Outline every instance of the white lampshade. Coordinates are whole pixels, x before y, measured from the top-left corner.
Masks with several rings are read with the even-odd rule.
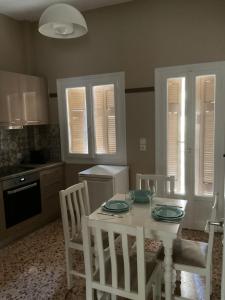
[[[83,35],[87,33],[88,31],[86,22],[83,16],[77,9],[70,5],[66,4],[55,4],[48,7],[43,13],[40,18],[39,23],[39,32],[44,35],[53,38],[66,39],[71,38],[75,38]]]

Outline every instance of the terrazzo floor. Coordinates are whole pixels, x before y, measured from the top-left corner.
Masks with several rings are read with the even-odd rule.
[[[65,299],[70,300],[74,299],[79,300],[85,299],[85,284],[83,280],[76,280],[75,285],[72,291],[68,291],[66,287],[66,282],[63,235],[61,222],[57,220],[27,236],[19,240],[0,250],[0,300],[22,299],[31,300],[44,300],[48,299],[61,300]],[[182,296],[204,300],[204,281],[198,276],[182,272],[182,285],[176,288],[181,292]],[[213,257],[214,266],[213,275],[213,293],[212,300],[220,300],[221,267],[222,255],[221,237],[218,233],[215,238]],[[194,240],[207,240],[207,234],[197,231],[183,230],[182,237]],[[75,262],[79,269],[83,270],[83,263],[80,255],[75,252]]]

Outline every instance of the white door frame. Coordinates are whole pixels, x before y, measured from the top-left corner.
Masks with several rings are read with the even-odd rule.
[[[166,164],[167,156],[166,152],[167,144],[166,146],[167,134],[167,117],[167,106],[165,102],[167,90],[165,84],[163,88],[163,82],[165,83],[166,78],[181,77],[186,77],[186,91],[188,91],[188,86],[194,86],[193,82],[194,76],[204,74],[216,74],[216,103],[217,103],[215,112],[216,116],[216,131],[222,134],[216,134],[215,139],[215,163],[214,168],[215,172],[214,179],[214,193],[218,192],[220,196],[218,208],[218,212],[223,212],[224,210],[224,201],[223,197],[224,193],[224,182],[223,178],[224,170],[224,164],[223,153],[225,153],[224,136],[225,138],[225,122],[224,118],[225,104],[225,61],[220,62],[216,62],[170,67],[155,69],[155,84],[156,92],[155,90],[156,108],[156,173],[161,174],[166,174]],[[198,207],[202,207],[202,210],[209,210],[211,206],[201,202],[203,197],[195,197],[194,201],[199,203]],[[186,136],[186,147],[188,147],[189,139],[193,138],[194,128],[190,127],[188,131],[192,133],[192,137]],[[195,92],[192,88],[192,94],[187,96],[189,101],[194,101],[195,97]],[[202,222],[202,223],[197,224],[198,229],[204,226],[204,216]],[[217,217],[224,217],[220,213]],[[189,149],[185,148],[188,154]],[[195,171],[192,169],[191,174]],[[190,199],[188,195],[185,196]],[[192,112],[192,118],[194,115]],[[194,126],[192,121],[192,127]]]
[[[224,215],[223,213],[223,255],[222,259],[223,259],[222,266],[222,270],[221,287],[221,300],[225,300],[225,233],[224,229],[225,213],[225,208],[223,211]],[[224,209],[225,207],[225,194],[224,196]],[[225,162],[223,165],[225,171]],[[224,177],[224,185],[225,183],[225,175]],[[225,157],[224,155],[224,159],[225,161]]]
[[[222,271],[221,286],[221,300],[225,300],[225,235],[223,235],[223,260]],[[225,212],[224,214],[224,221],[225,219]]]

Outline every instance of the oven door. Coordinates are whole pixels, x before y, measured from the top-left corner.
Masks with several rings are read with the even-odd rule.
[[[8,228],[19,223],[36,215],[41,213],[41,203],[40,184],[40,180],[28,183],[25,185],[20,186],[16,188],[9,189],[4,191],[4,204],[5,214],[6,228]]]

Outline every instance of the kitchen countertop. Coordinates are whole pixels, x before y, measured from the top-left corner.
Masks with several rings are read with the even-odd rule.
[[[5,176],[0,177],[0,181],[9,180],[9,179],[17,177],[22,175],[31,174],[37,172],[39,172],[43,170],[55,167],[60,166],[64,164],[64,162],[60,161],[56,162],[51,162],[40,164],[22,164],[21,166],[33,168],[18,173]]]

